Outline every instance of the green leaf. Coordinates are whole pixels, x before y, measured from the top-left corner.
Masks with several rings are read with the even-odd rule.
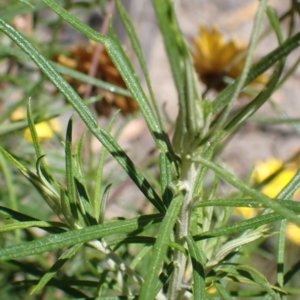
[[[166,285],[170,278],[172,273],[173,273],[174,269],[174,262],[172,262],[167,265],[166,265],[159,276],[159,281],[156,287],[156,289],[154,293],[152,294],[158,294],[161,289]]]
[[[80,72],[62,65],[54,62],[49,63],[54,67],[56,71],[63,75],[67,76],[82,82],[87,83],[93,86],[98,87],[102,89],[107,90],[113,93],[127,97],[132,97],[131,93],[127,90],[118,86],[109,83],[96,78],[92,77]],[[19,49],[10,47],[1,44],[0,51],[0,55],[7,56],[7,55],[15,57],[26,62],[31,58]],[[27,95],[26,100],[35,92],[30,91],[28,97]],[[35,86],[38,86],[42,83],[39,81]],[[2,120],[2,116],[1,114],[0,120]],[[34,85],[33,90],[36,89]]]
[[[25,5],[22,3],[15,3],[7,5],[1,10],[0,14],[0,18],[4,20],[8,21],[12,20],[15,16],[20,15],[24,15],[22,14],[37,12],[43,9],[45,9],[45,4],[41,3],[36,3],[36,1],[35,1],[33,9],[31,6]]]
[[[224,169],[210,161],[206,159],[199,156],[195,161],[201,163],[214,171],[224,179],[242,192],[250,196],[259,200],[267,207],[273,210],[283,217],[300,226],[300,220],[298,216],[290,210],[285,207],[277,202],[270,199],[268,197],[253,189],[248,187],[245,183]],[[284,190],[289,189],[297,190],[300,186],[300,170],[297,173]]]
[[[87,225],[94,225],[98,224],[95,217],[94,218],[94,213],[93,208],[90,202],[87,189],[85,185],[84,179],[82,175],[83,174],[78,174],[79,172],[76,173],[74,180],[75,180],[75,184],[78,197],[78,208],[79,208],[78,212],[80,212],[86,226]],[[76,168],[78,168],[78,166],[74,166],[76,171]]]
[[[251,279],[269,293],[270,296],[272,296],[272,299],[280,300],[281,298],[278,293],[277,293],[273,290],[274,286],[271,286],[271,285],[264,276],[264,275],[255,269],[249,266],[243,265],[238,265],[236,269],[238,270],[238,272],[242,271],[246,272],[250,275],[249,278]]]
[[[173,8],[169,1],[152,0],[158,22],[164,40],[164,44],[167,52],[167,56],[171,67],[174,80],[178,94],[180,105],[184,105],[185,94],[184,87],[185,78],[182,66],[183,62],[180,53],[180,47],[178,39],[178,33],[180,32],[176,20]],[[183,111],[183,116],[187,115]]]
[[[90,39],[95,41],[104,45],[110,57],[118,70],[134,99],[138,102],[139,106],[154,140],[158,148],[163,152],[168,152],[169,148],[165,140],[163,132],[155,118],[151,108],[139,82],[136,77],[136,75],[118,40],[110,27],[109,33],[110,37],[107,37],[98,33],[97,31],[93,30],[88,26],[71,14],[58,5],[54,0],[42,0],[47,5],[63,19]]]
[[[269,224],[276,221],[282,220],[284,217],[281,215],[277,213],[269,213],[267,214],[262,215],[250,219],[241,221],[218,228],[203,232],[197,235],[193,236],[193,237],[196,241],[215,237],[223,236],[227,236],[231,234],[243,232],[246,230],[255,228],[259,227],[263,225]]]
[[[135,183],[140,189],[149,201],[157,208],[159,212],[165,212],[165,207],[162,201],[147,180],[143,176],[137,168],[126,154],[109,134],[109,133],[102,129],[101,128],[102,140],[103,145],[107,145],[106,148],[119,163],[129,176]]]
[[[35,149],[36,156],[39,160],[40,157],[40,163],[43,170],[46,175],[47,172],[47,168],[43,158],[41,158],[43,156],[41,147],[39,139],[35,126],[33,119],[33,117],[31,107],[31,103],[30,99],[29,99],[27,107],[27,119],[30,132],[32,139],[33,144]]]
[[[250,243],[256,240],[264,237],[265,238],[268,236],[267,231],[268,231],[265,225],[262,226],[250,231],[246,231],[243,235],[239,237],[222,244],[216,254],[211,258],[209,262],[207,262],[206,267],[214,266],[220,264],[220,263],[224,258],[237,249],[238,249],[242,246],[248,243]]]
[[[137,57],[145,78],[146,79],[146,83],[149,91],[152,104],[155,110],[156,115],[160,125],[161,129],[163,129],[163,124],[159,109],[154,94],[151,84],[149,74],[147,69],[146,62],[143,55],[140,43],[139,41],[133,25],[129,16],[123,6],[120,0],[116,0],[115,3],[122,22],[125,28],[131,42],[134,51]]]
[[[144,194],[149,201],[161,212],[165,211],[162,201],[148,182],[126,154],[106,130],[99,128],[97,122],[94,117],[78,95],[64,79],[60,76],[46,59],[16,30],[2,20],[0,20],[0,30],[2,31],[18,44],[23,51],[28,54],[31,58],[49,78],[56,87],[61,91],[71,104],[94,135],[112,155]],[[92,36],[99,42],[102,42],[108,38],[100,36],[98,32],[93,32]],[[53,2],[49,1],[59,10],[63,10]],[[83,33],[85,33],[86,28],[89,32],[92,30],[85,25]],[[71,18],[72,22],[74,21],[74,17],[70,14],[66,14]],[[97,39],[94,37],[94,33],[96,33]]]
[[[229,293],[225,288],[220,282],[215,282],[214,284],[219,293],[222,297],[222,299],[226,300],[230,300],[232,299]]]
[[[77,204],[74,177],[72,148],[72,118],[71,118],[68,123],[66,136],[65,145],[65,153],[66,171],[67,193],[70,206],[73,217],[77,223],[78,219]]]
[[[22,222],[23,221],[41,221],[37,219],[27,215],[23,214],[19,212],[6,207],[0,206],[0,215],[1,215],[6,218],[10,218],[14,220]]]
[[[61,216],[61,212],[59,200],[59,196],[55,190],[48,182],[46,178],[45,178],[40,170],[40,159],[38,159],[37,164],[37,169],[38,175],[35,174],[29,170],[15,159],[14,157],[2,148],[0,146],[0,152],[19,170],[33,185],[42,196],[52,210],[59,216]]]
[[[31,295],[38,292],[39,291],[44,288],[47,283],[54,277],[61,268],[71,257],[75,255],[78,250],[80,249],[83,244],[81,243],[82,244],[75,245],[63,253],[54,264],[40,280],[38,284],[32,289],[30,293]]]
[[[100,223],[103,223],[104,221],[105,210],[106,206],[106,202],[108,198],[108,194],[110,189],[110,185],[105,188],[102,196],[101,192],[103,188],[103,172],[105,161],[105,160],[107,153],[106,149],[103,147],[100,151],[99,160],[97,168],[95,183],[94,193],[92,203],[94,211],[94,216],[96,220]],[[113,116],[110,121],[108,127],[108,128],[109,133],[112,129],[118,112],[113,115]]]
[[[144,216],[124,221],[118,221],[100,225],[96,225],[78,230],[74,230],[58,234],[51,235],[40,238],[30,242],[23,243],[19,245],[8,247],[4,249],[0,249],[0,260],[7,260],[25,256],[38,254],[56,250],[63,248],[90,241],[114,234],[126,233],[149,226],[162,221],[163,216],[159,214],[154,215]]]
[[[234,91],[233,92],[231,98],[224,111],[218,119],[216,126],[216,128],[221,128],[226,121],[232,109],[233,105],[245,84],[249,71],[252,61],[254,51],[258,40],[260,28],[261,27],[267,5],[268,0],[261,0],[255,17],[253,27],[249,44],[247,48],[247,52],[244,63],[242,71],[240,75],[237,80]]]
[[[13,178],[11,175],[10,169],[9,169],[5,159],[4,158],[3,154],[0,152],[0,167],[2,170],[2,174],[7,190],[7,191],[11,209],[17,210],[18,205],[15,188],[13,182]],[[1,213],[1,208],[0,210],[0,215]]]
[[[239,111],[235,116],[231,118],[227,124],[224,129],[224,133],[222,133],[215,139],[219,140],[224,137],[233,133],[233,131],[240,127],[243,123],[257,111],[270,97],[276,89],[282,72],[284,67],[285,60],[283,57],[279,62],[278,66],[270,79],[263,90],[256,96],[254,100],[253,100]],[[282,34],[278,20],[276,20],[274,15],[272,11],[267,7],[267,13],[270,19],[272,26],[277,34],[279,43],[282,44],[283,40]],[[228,115],[229,113],[228,107],[226,108]]]
[[[78,228],[78,225],[76,224],[76,220],[74,220],[74,217],[73,217],[70,205],[70,202],[66,194],[67,193],[63,187],[61,185],[60,190],[60,206],[63,214],[67,222],[70,226],[72,228]]]
[[[27,221],[23,222],[20,222],[2,225],[1,224],[0,231],[0,232],[4,232],[13,230],[29,228],[33,227],[37,227],[41,228],[46,227],[65,227],[65,225],[60,223],[54,222],[36,221]]]
[[[278,66],[269,80],[265,87],[255,98],[255,99],[250,102],[245,106],[229,120],[224,128],[224,131],[220,132],[216,137],[214,131],[218,126],[218,124],[213,129],[211,133],[205,139],[202,143],[206,141],[214,139],[214,144],[218,143],[222,139],[227,136],[232,135],[234,131],[238,128],[259,109],[270,97],[277,88],[277,85],[284,67],[285,60],[283,57],[279,62]],[[282,38],[282,34],[278,32],[278,38],[281,43]],[[272,25],[278,30],[277,23]],[[218,120],[217,123],[220,123]]]
[[[166,253],[166,252],[172,231],[178,215],[183,200],[183,196],[178,196],[172,200],[171,204],[167,211],[165,216],[161,224],[159,232],[155,243],[153,249],[152,257],[149,264],[150,268],[146,276],[145,281],[141,289],[140,296],[140,300],[154,299],[156,295],[155,293],[156,291],[155,287],[157,286],[158,282],[159,270],[161,269]]]
[[[280,21],[277,17],[276,14],[273,9],[269,6],[267,6],[266,11],[266,13],[273,29],[274,30],[279,44],[281,44],[284,42],[283,33],[281,27]]]
[[[275,90],[280,77],[284,66],[281,62],[274,72],[273,75],[267,84],[264,90],[250,102],[237,113],[232,118],[224,128],[224,133],[220,135],[217,139],[223,138],[231,134],[238,128],[250,117],[267,101]]]
[[[131,93],[127,90],[109,83],[90,76],[84,74],[75,70],[68,68],[57,63],[55,63],[51,62],[51,64],[57,71],[63,75],[65,75],[78,80],[82,82],[87,83],[96,87],[98,87],[102,89],[107,90],[113,93],[127,97],[132,97]]]
[[[214,206],[225,207],[240,207],[257,208],[268,207],[268,206],[260,201],[260,200],[248,198],[230,198],[226,199],[220,199],[208,201],[201,201],[196,204],[196,207],[206,207],[211,206],[216,207]],[[276,199],[276,200],[279,204],[284,206],[296,213],[300,213],[300,203],[296,201],[290,200]]]
[[[0,206],[0,215],[1,215],[6,218],[10,218],[16,221],[23,222],[45,222],[32,217],[13,210],[2,206]],[[60,233],[66,231],[60,227],[54,227],[50,226],[52,227],[41,227],[46,231],[52,233]],[[47,222],[47,223],[51,224],[48,222]]]
[[[167,208],[170,204],[173,196],[172,192],[169,187],[169,183],[170,184],[172,180],[171,169],[171,165],[167,155],[164,153],[160,153],[159,160],[160,168],[160,185],[162,198],[165,205]]]
[[[206,299],[206,292],[205,288],[206,286],[205,281],[205,277],[204,266],[206,262],[207,261],[204,261],[202,257],[204,255],[200,255],[200,251],[203,251],[199,249],[198,249],[197,245],[193,238],[189,235],[187,238],[188,247],[193,267],[193,295],[194,299]]]
[[[292,51],[299,46],[300,36],[299,32],[292,37],[288,39],[281,45],[267,55],[258,62],[252,66],[250,70],[244,85],[245,86],[252,82],[253,80],[274,65],[274,63],[288,55]],[[220,110],[226,105],[227,105],[230,100],[237,85],[239,78],[237,78],[234,83],[230,85],[221,92],[216,98],[212,104],[212,111],[214,114]]]

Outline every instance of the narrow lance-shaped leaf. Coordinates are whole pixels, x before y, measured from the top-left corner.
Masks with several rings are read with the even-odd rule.
[[[37,171],[39,176],[38,176],[29,170],[18,161],[10,154],[2,148],[0,146],[0,152],[19,170],[33,185],[37,190],[43,197],[44,199],[54,212],[59,216],[61,216],[61,211],[59,203],[59,197],[57,193],[53,188],[47,181],[45,177],[43,177],[42,173],[40,170],[40,159],[38,159],[37,164]]]
[[[103,191],[103,172],[107,150],[103,147],[100,151],[99,157],[98,160],[98,164],[96,174],[94,193],[92,201],[92,205],[94,210],[94,217],[97,222],[102,223],[104,222],[104,218],[107,198],[104,198],[104,196],[108,196],[108,193],[110,187],[105,189],[107,193],[103,193],[103,197],[101,199],[101,191]],[[112,129],[118,112],[116,112],[111,119],[108,126],[108,130],[110,133]]]
[[[287,40],[281,45],[267,55],[258,62],[252,66],[250,70],[244,85],[245,86],[252,82],[253,80],[274,65],[274,63],[283,58],[296,48],[299,46],[300,36],[299,32],[292,37]],[[224,107],[229,102],[234,91],[237,85],[238,79],[235,82],[223,90],[216,98],[212,104],[212,112],[215,113]]]
[[[169,148],[164,137],[164,133],[161,128],[154,115],[148,101],[132,67],[122,48],[119,43],[118,39],[116,39],[111,27],[110,28],[110,38],[103,35],[92,29],[77,18],[58,5],[54,0],[42,0],[45,3],[63,19],[92,40],[93,40],[104,45],[110,57],[117,68],[127,86],[134,98],[138,103],[149,129],[158,148],[163,152],[168,152]]]
[[[61,91],[71,104],[94,135],[112,155],[144,194],[149,201],[161,212],[165,211],[164,205],[159,197],[152,187],[122,149],[106,130],[99,128],[96,120],[82,100],[67,82],[60,76],[46,59],[17,31],[8,24],[0,19],[0,29],[21,47],[49,78],[56,87]]]
[[[168,245],[169,240],[181,206],[183,199],[181,195],[172,200],[171,204],[168,209],[160,228],[155,244],[154,243],[152,258],[149,264],[150,268],[146,276],[145,281],[142,287],[140,294],[140,300],[154,299],[156,295],[155,293],[156,291],[155,287],[157,286],[158,282],[159,271],[162,267]]]
[[[185,95],[184,90],[184,80],[185,82],[184,73],[182,67],[183,62],[180,53],[180,49],[177,44],[178,42],[177,38],[178,30],[178,25],[175,18],[173,8],[169,1],[152,0],[158,22],[162,35],[164,39],[164,44],[168,55],[169,62],[172,69],[172,74],[174,79],[178,94],[180,105],[183,105]],[[183,111],[183,119],[187,116]],[[175,44],[178,47],[174,47]]]
[[[40,160],[41,170],[43,175],[47,177],[47,179],[50,179],[51,177],[50,173],[48,172],[46,164],[44,160],[42,150],[37,132],[35,126],[33,119],[33,117],[31,107],[31,100],[29,99],[27,106],[27,119],[29,128],[36,155],[36,157]]]
[[[256,199],[243,198],[221,199],[223,198],[214,200],[206,201],[202,201],[195,204],[195,207],[206,207],[210,206],[231,207],[239,207],[258,208],[267,207],[266,204]],[[288,200],[279,199],[277,198],[276,200],[279,204],[284,206],[296,213],[300,213],[300,203],[292,200]]]
[[[213,170],[225,180],[246,194],[258,199],[268,207],[289,220],[300,226],[300,220],[298,216],[294,213],[285,207],[274,201],[268,198],[268,197],[253,189],[248,187],[246,184],[226,170],[202,157],[199,156],[195,161],[201,163],[209,168]],[[298,181],[294,184],[294,189],[296,184],[300,184],[299,180],[300,176],[300,171],[294,176],[293,180]]]
[[[146,62],[143,55],[141,46],[139,41],[134,27],[129,16],[126,11],[120,0],[116,0],[115,3],[122,22],[125,28],[131,42],[134,51],[138,59],[146,81],[150,95],[151,99],[153,105],[159,122],[162,129],[163,129],[163,122],[160,113],[159,108],[157,104],[151,84],[149,74],[147,69]]]
[[[170,204],[172,199],[172,192],[169,187],[169,183],[170,184],[172,180],[171,171],[171,165],[167,155],[163,153],[161,153],[159,158],[160,168],[160,178],[161,194],[165,205],[167,208]]]
[[[74,170],[72,154],[72,119],[71,117],[68,123],[66,136],[65,149],[66,174],[67,187],[67,191],[68,199],[70,203],[70,206],[72,214],[75,220],[78,221],[77,202],[76,198],[76,194],[74,178]]]
[[[237,222],[233,224],[226,225],[222,227],[209,230],[201,233],[194,236],[193,237],[196,241],[205,239],[210,238],[222,236],[227,236],[231,234],[240,233],[245,231],[249,229],[256,228],[260,226],[272,223],[283,219],[284,217],[280,215],[277,213],[269,213],[267,214],[258,216],[250,219]]]
[[[283,288],[284,265],[285,257],[285,252],[286,228],[287,220],[282,220],[280,223],[280,227],[278,240],[277,255],[277,282],[281,288],[282,286]],[[277,17],[273,10],[269,7],[267,7],[267,11],[266,12],[270,22],[276,34],[279,44],[282,44],[284,40],[280,22]],[[270,300],[272,296],[270,292],[268,296]],[[284,64],[282,59],[282,65]]]
[[[55,222],[36,221],[35,221],[29,221],[25,222],[20,222],[2,225],[1,224],[0,231],[0,232],[4,232],[13,230],[29,228],[33,227],[37,227],[41,228],[46,227],[56,227],[63,226],[64,228],[64,224],[59,223]]]
[[[89,76],[85,74],[75,70],[54,62],[51,62],[51,64],[55,69],[57,71],[61,74],[94,86],[106,90],[110,91],[112,93],[118,94],[127,97],[132,97],[131,93],[127,90],[118,86],[111,84],[107,82],[94,77]],[[2,44],[0,50],[0,55],[6,55],[13,56],[24,61],[29,61],[29,56],[25,54],[22,50],[15,48],[9,47]],[[35,86],[39,87],[42,84],[40,80],[33,88],[35,91],[36,87]],[[29,91],[29,95],[26,97],[26,101],[34,92]],[[0,117],[1,121],[3,117],[3,113]],[[7,114],[5,110],[4,115]]]
[[[49,235],[30,242],[26,242],[19,245],[11,246],[4,249],[0,249],[0,260],[7,260],[25,256],[38,254],[56,250],[67,247],[101,238],[107,236],[120,233],[126,233],[152,225],[159,222],[164,218],[161,214],[144,216],[129,220],[112,222],[107,224],[91,226],[83,229],[70,231],[59,234]]]
[[[251,65],[253,54],[255,50],[259,35],[259,31],[263,21],[264,17],[264,13],[266,9],[268,0],[262,0],[259,2],[259,6],[255,16],[253,27],[249,44],[247,48],[247,52],[242,70],[236,82],[235,88],[229,102],[222,113],[216,124],[216,128],[221,128],[226,121],[232,109],[233,104],[236,100],[241,91],[245,84],[249,70]]]
[[[71,257],[75,255],[78,250],[80,249],[83,244],[78,244],[65,251],[58,259],[54,264],[43,276],[40,280],[38,284],[33,288],[30,294],[32,295],[32,294],[36,293],[45,287],[45,286],[57,273],[62,267]]]
[[[204,299],[206,298],[205,283],[205,279],[204,264],[207,262],[201,258],[200,251],[203,251],[199,249],[198,249],[197,245],[193,238],[190,236],[187,237],[187,242],[192,263],[193,267],[193,295],[194,299]]]

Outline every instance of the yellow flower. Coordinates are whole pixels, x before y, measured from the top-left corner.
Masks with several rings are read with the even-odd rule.
[[[20,121],[25,118],[25,112],[23,108],[19,107],[11,113],[10,118],[11,121]]]
[[[290,164],[276,175],[276,176],[263,186],[262,193],[271,198],[275,198],[285,187],[289,183],[296,173],[298,169],[297,163]],[[283,161],[275,158],[271,158],[265,161],[260,161],[255,164],[253,175],[254,182],[258,184],[261,183],[281,169],[283,166]],[[234,211],[235,214],[241,214],[244,218],[248,218],[253,217],[257,214],[257,209],[250,208],[244,207],[237,207]],[[297,195],[300,190],[296,190],[295,195]]]
[[[54,132],[59,132],[60,130],[60,124],[58,120],[56,119],[52,119],[48,122],[44,121],[34,125],[36,126],[35,127],[39,140],[42,141],[49,139],[54,136]],[[13,121],[19,121],[23,119],[25,119],[26,115],[25,111],[22,107],[18,107],[10,116],[10,120]],[[29,127],[24,130],[24,137],[29,143],[33,143]]]
[[[296,162],[289,165],[285,168],[269,182],[263,187],[262,192],[264,194],[271,198],[275,198],[288,183],[289,183],[296,173],[298,169],[298,164]],[[256,183],[261,183],[269,177],[278,171],[283,167],[283,161],[275,158],[271,158],[264,162],[260,161],[256,163],[253,175],[253,179],[254,179]],[[288,222],[286,229],[286,237],[294,243],[300,246],[300,228],[296,225]],[[237,214],[241,214],[244,218],[248,218],[253,217],[257,214],[257,209],[242,207],[237,207],[233,212]],[[295,195],[299,194],[300,190],[298,189],[295,193]]]
[[[285,168],[262,188],[262,193],[266,195],[271,198],[275,198],[288,183],[289,183],[296,173],[298,169],[297,163],[291,163]],[[254,172],[253,177],[256,183],[262,183],[266,179],[278,171],[283,165],[283,161],[275,158],[271,158],[264,162],[257,162]]]
[[[300,246],[300,229],[297,225],[290,223],[288,223],[286,229],[286,234],[287,238],[296,244]]]
[[[297,168],[295,167],[291,167],[290,169],[286,169],[281,172],[262,189],[262,193],[266,195],[271,198],[275,198],[281,191],[291,180],[297,172]]]
[[[206,287],[206,291],[208,294],[212,294],[216,293],[217,290],[214,284],[209,285],[211,286]]]
[[[194,44],[196,49],[193,54],[195,68],[200,78],[208,87],[212,87],[216,89],[220,89],[224,88],[224,84],[222,82],[222,77],[227,76],[234,79],[238,77],[242,70],[244,63],[244,59],[247,46],[235,40],[226,41],[217,28],[214,25],[210,30],[201,25],[200,28],[200,35],[194,39]],[[265,83],[266,79],[265,76],[260,76],[254,81],[257,83]]]
[[[280,169],[283,165],[283,161],[279,159],[273,158],[269,158],[268,160],[264,161],[260,161],[256,162],[255,167],[253,174],[253,179],[256,181],[254,182],[260,183],[262,182],[273,174]]]
[[[245,207],[236,207],[233,212],[233,214],[237,215],[241,215],[246,219],[248,219],[256,216],[257,214],[257,210],[255,208]]]
[[[44,122],[46,121],[36,124],[35,123],[35,128],[38,137],[41,142],[45,140],[49,139],[54,136],[54,132],[58,132],[60,129],[60,125],[57,119],[53,119],[48,122]],[[33,142],[29,128],[26,128],[24,132],[24,137],[29,143],[33,143]]]

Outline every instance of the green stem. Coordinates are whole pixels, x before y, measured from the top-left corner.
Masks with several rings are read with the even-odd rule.
[[[199,169],[199,164],[192,163],[190,156],[186,155],[182,161],[181,172],[180,189],[184,194],[184,198],[178,217],[178,221],[176,225],[175,238],[175,242],[183,247],[187,247],[186,237],[188,236],[189,232],[190,223],[191,217],[191,213],[193,208],[192,203],[195,185],[197,176]],[[174,256],[175,269],[171,277],[168,293],[167,299],[174,300],[180,300],[182,295],[181,291],[186,267],[187,258],[185,254],[177,249],[175,249]]]

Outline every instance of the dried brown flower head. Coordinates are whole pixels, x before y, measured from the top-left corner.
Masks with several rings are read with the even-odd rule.
[[[110,115],[113,108],[120,109],[121,113],[125,115],[135,112],[139,109],[135,99],[115,94],[109,91],[93,87],[92,91],[92,95],[102,94],[102,100],[95,103],[95,108],[98,115],[102,115],[107,117]],[[68,56],[62,55],[57,56],[55,60],[59,63],[65,66],[86,74],[88,74],[91,67],[92,61],[96,47],[96,43],[91,43],[87,46],[77,46],[70,48],[69,54]],[[126,88],[126,86],[122,78],[110,58],[105,48],[102,48],[98,58],[98,64],[95,77],[104,81],[110,83],[119,87]],[[83,83],[75,79],[68,77],[67,80],[73,87],[77,91],[79,95],[83,96],[86,88],[86,83]]]

